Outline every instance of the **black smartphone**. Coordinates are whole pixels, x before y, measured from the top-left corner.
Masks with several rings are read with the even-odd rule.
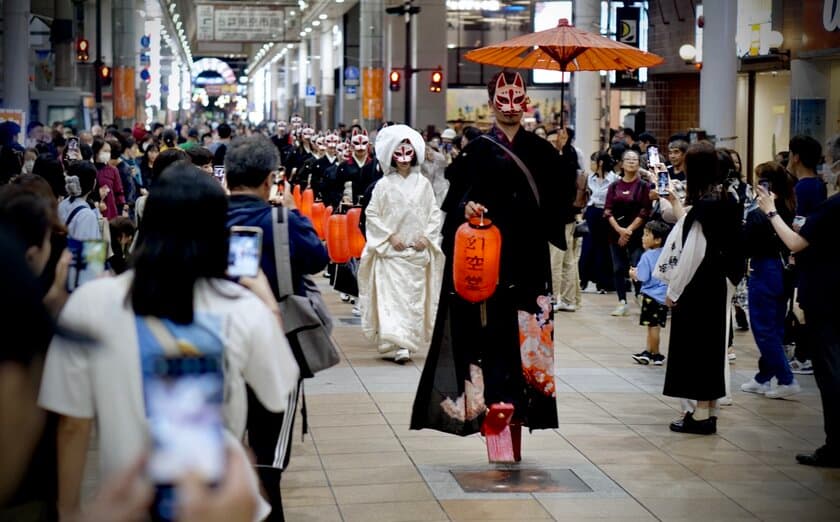
[[[70,137],[67,141],[67,150],[72,151],[77,151],[79,148],[79,139],[76,137]]]
[[[227,275],[230,277],[256,277],[260,268],[263,229],[257,227],[233,226],[230,231],[228,264]]]
[[[201,355],[193,357],[167,357],[163,355],[154,355],[144,362],[144,395],[151,440],[151,451],[147,465],[147,474],[155,488],[155,497],[151,509],[152,519],[156,521],[175,521],[177,503],[175,485],[186,473],[196,474],[209,485],[218,484],[222,479],[226,465],[222,408],[224,391],[222,355]]]
[[[79,286],[100,276],[106,269],[107,252],[108,250],[106,242],[101,240],[88,240],[80,241],[68,237],[67,247],[72,256],[71,262],[68,268],[67,282],[66,287],[68,292],[72,292]]]
[[[759,179],[759,185],[763,187],[768,193],[768,194],[772,192],[772,184],[769,180],[765,179],[761,179],[760,181]]]

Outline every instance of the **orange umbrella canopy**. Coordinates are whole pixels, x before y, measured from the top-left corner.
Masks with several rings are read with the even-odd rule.
[[[464,55],[468,60],[479,63],[517,69],[541,69],[566,71],[625,70],[654,66],[663,63],[664,59],[659,56],[596,34],[573,27],[566,19],[561,19],[557,27],[550,29],[517,37],[506,41],[470,51]]]

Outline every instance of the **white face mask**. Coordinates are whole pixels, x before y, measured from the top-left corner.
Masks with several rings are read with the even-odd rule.
[[[111,157],[110,153],[106,152],[103,152],[99,154],[97,158],[98,158],[99,163],[107,164],[110,161]]]
[[[31,173],[34,166],[35,161],[33,160],[28,160],[24,162],[23,169],[26,172]]]

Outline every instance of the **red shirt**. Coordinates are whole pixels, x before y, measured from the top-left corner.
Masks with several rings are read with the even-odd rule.
[[[114,166],[108,165],[104,165],[98,170],[97,177],[97,184],[100,186],[108,186],[111,190],[104,200],[106,207],[104,217],[109,220],[119,216],[121,213],[122,208],[125,203],[124,192],[119,172]]]

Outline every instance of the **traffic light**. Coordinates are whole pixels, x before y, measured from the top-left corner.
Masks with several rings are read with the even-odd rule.
[[[395,92],[400,90],[401,75],[399,71],[394,70],[389,74],[390,84],[390,90]]]
[[[443,78],[442,71],[438,70],[434,70],[431,75],[431,81],[429,89],[431,93],[432,92],[438,93],[441,92]]]
[[[97,73],[101,83],[102,87],[110,86],[112,79],[112,69],[107,65],[103,64],[99,66]]]
[[[77,40],[76,48],[77,54],[77,61],[83,63],[87,62],[89,59],[89,41],[83,38]]]

